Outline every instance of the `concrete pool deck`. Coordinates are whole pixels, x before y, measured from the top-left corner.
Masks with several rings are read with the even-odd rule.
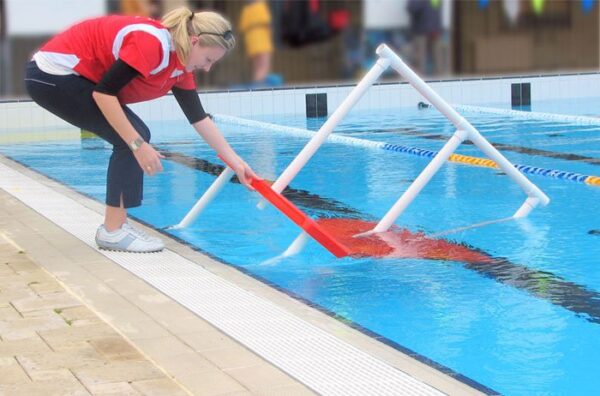
[[[287,351],[268,351],[271,355],[260,355],[261,348],[225,334],[218,321],[202,317],[106,255],[39,213],[45,210],[28,206],[19,199],[19,186],[0,189],[0,255],[3,259],[0,274],[0,363],[14,374],[13,380],[0,379],[1,390],[36,389],[45,394],[43,387],[56,385],[53,379],[66,378],[83,394],[178,394],[227,395],[272,394],[299,395],[337,393],[335,385],[344,381],[343,373],[331,373],[324,386],[311,382],[311,373],[297,373],[288,366],[275,365],[272,356],[285,355]],[[403,374],[414,393],[433,394],[484,394],[478,390],[339,321],[229,266],[214,260],[174,240],[163,237],[170,253],[189,261],[208,273],[244,292],[241,296],[252,295],[275,306],[290,317],[336,339],[339,344],[358,353],[352,360],[371,359],[394,375]],[[6,177],[2,169],[8,168],[25,178],[70,199],[87,211],[102,213],[103,205],[0,155],[0,180]],[[57,356],[63,347],[71,350],[81,348],[81,363],[90,354],[103,363],[96,372],[88,367],[85,375]],[[30,348],[41,348],[32,352],[43,356],[53,368],[38,385],[21,358]],[[317,361],[326,360],[333,368],[343,356],[316,357]],[[385,383],[385,390],[393,389],[402,394],[401,382]],[[151,255],[136,255],[137,264],[152,260]],[[70,217],[73,212],[67,210],[57,216]],[[204,299],[217,298],[206,291]],[[133,363],[131,374],[123,367]],[[249,317],[247,323],[258,321]],[[18,340],[35,339],[29,343]]]

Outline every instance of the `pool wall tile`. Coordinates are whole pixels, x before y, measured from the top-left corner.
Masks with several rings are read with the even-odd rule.
[[[293,97],[294,101],[294,113],[292,114],[297,115],[306,116],[305,96],[304,98],[304,96],[299,94],[300,93],[295,93]]]
[[[252,100],[252,98],[244,93],[245,92],[236,92],[235,95],[239,98],[239,102],[238,102],[240,107],[236,110],[238,111],[240,115],[247,117],[251,117],[253,113]]]
[[[290,114],[289,107],[289,103],[291,99],[291,94],[286,91],[281,95],[278,96],[275,92],[271,91],[269,94],[269,98],[270,104],[272,108],[271,114]]]
[[[431,87],[450,103],[470,105],[484,105],[488,103],[510,105],[511,97],[511,84],[531,83],[531,102],[543,100],[593,97],[600,97],[600,73],[596,72],[578,74],[564,74],[532,76],[513,76],[493,78],[469,78],[428,82]],[[310,93],[327,93],[328,116],[332,114],[356,85],[340,85],[268,89],[251,91],[200,91],[200,97],[206,110],[211,113],[219,113],[245,117],[262,116],[272,114],[306,115],[305,94]],[[1,129],[6,130],[41,127],[52,128],[73,128],[68,124],[44,110],[29,100],[7,100],[0,103]],[[416,106],[421,101],[427,101],[415,90],[400,78],[398,83],[383,82],[370,88],[355,106],[353,110],[365,110]],[[143,120],[156,122],[158,121],[179,120],[185,117],[171,94],[162,98],[149,102],[134,104],[130,106]]]
[[[217,103],[213,104],[208,112],[211,113],[215,113],[224,112],[227,114],[231,112],[232,104],[228,93],[223,93],[219,94],[221,99],[221,103]],[[211,96],[207,95],[205,96],[209,97]]]
[[[165,119],[176,119],[184,117],[183,113],[179,107],[175,100],[166,100],[168,97],[162,99],[160,104],[162,108],[162,114]]]
[[[2,119],[1,127],[5,130],[10,130],[28,128],[39,128],[43,127],[50,128],[72,128],[69,124],[48,112],[32,102],[13,102],[9,103],[0,103],[0,115]]]
[[[249,103],[247,106],[250,112],[250,116],[260,116],[263,112],[263,105],[262,100],[263,96],[261,92],[255,92],[249,95],[245,93],[241,94],[243,98],[242,101]]]
[[[532,104],[539,100],[544,100],[542,99],[549,96],[551,89],[551,84],[547,81],[539,80],[541,81],[532,81],[531,92],[531,96]]]
[[[295,113],[295,108],[294,93],[291,91],[287,91],[283,101],[275,101],[275,111],[281,111],[276,114],[284,114],[291,115]]]
[[[267,114],[272,114],[273,110],[272,96],[272,92],[268,91],[261,92],[257,92],[255,96],[253,96],[254,102],[259,105],[257,110],[255,113],[256,115],[261,116]]]
[[[381,108],[387,108],[400,107],[396,105],[399,100],[400,93],[392,87],[386,85],[382,89],[381,98],[383,103]]]

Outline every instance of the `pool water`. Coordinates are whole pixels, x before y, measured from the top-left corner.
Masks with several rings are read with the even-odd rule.
[[[270,260],[282,253],[299,233],[298,228],[273,208],[257,209],[258,196],[231,182],[191,227],[167,232],[216,257],[321,308],[396,347],[407,350],[502,394],[596,394],[600,389],[600,355],[594,351],[600,350],[600,188],[541,176],[527,176],[551,198],[549,206],[535,209],[527,219],[499,223],[444,235],[446,241],[485,255],[491,261],[484,263],[408,258],[335,258],[312,240],[300,255],[275,262]],[[427,164],[427,158],[327,142],[292,182],[286,196],[313,217],[348,218],[376,221],[383,216]],[[499,170],[447,163],[395,223],[398,227],[430,235],[459,227],[512,215],[526,198],[520,188]],[[129,211],[133,216],[159,228],[178,223],[220,172],[221,162],[184,121],[152,124],[154,144],[165,153],[164,172],[146,180],[144,206]],[[600,175],[600,126],[583,126],[537,120],[510,119],[503,115],[463,114],[514,163],[595,175]],[[0,146],[0,152],[103,202],[106,164],[110,151],[104,141],[89,138],[74,141]],[[352,112],[335,131],[354,137],[438,151],[455,130],[436,110],[402,109],[377,112]],[[229,124],[219,125],[231,144],[262,177],[275,180],[308,140]],[[325,121],[289,116],[271,116],[261,120],[288,126],[316,129]],[[484,157],[474,145],[463,144],[457,153]]]

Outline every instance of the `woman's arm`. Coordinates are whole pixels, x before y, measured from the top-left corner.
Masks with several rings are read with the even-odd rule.
[[[95,88],[92,96],[105,118],[125,143],[130,146],[133,141],[141,138],[139,134],[128,119],[117,97],[119,91],[139,74],[136,70],[121,60],[117,60],[104,76]],[[144,142],[139,148],[133,151],[135,157],[143,171],[151,175],[163,170],[160,158],[164,158],[161,154],[155,151],[153,147]]]
[[[235,152],[228,143],[210,117],[205,117],[205,118],[192,124],[194,128],[198,133],[232,168],[236,173],[241,183],[250,189],[254,189],[250,186],[251,179],[261,179],[253,171]]]
[[[100,92],[94,91],[92,95],[102,113],[109,123],[126,144],[128,145],[135,140],[141,137],[127,118],[116,96],[108,95]],[[135,157],[143,171],[151,176],[163,170],[160,159],[165,157],[158,153],[150,144],[143,143],[137,150],[132,151]]]
[[[141,136],[139,134],[135,129],[126,116],[116,96],[94,91],[92,96],[102,113],[109,123],[122,139],[124,142],[129,143]]]
[[[252,170],[234,151],[220,132],[215,124],[205,112],[199,99],[197,92],[193,89],[184,89],[173,86],[172,91],[177,101],[190,123],[204,140],[229,164],[236,173],[240,182],[250,189],[254,189],[250,186],[251,179],[260,179]]]

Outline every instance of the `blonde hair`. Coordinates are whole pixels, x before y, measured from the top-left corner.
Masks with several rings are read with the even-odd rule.
[[[235,47],[235,39],[233,34],[229,34],[226,40],[224,34],[232,29],[230,22],[218,13],[214,12],[200,12],[194,13],[185,7],[181,7],[175,9],[164,15],[161,22],[170,32],[175,45],[177,54],[182,64],[187,61],[191,49],[190,36],[202,33],[211,33],[198,35],[200,46],[213,47],[217,46],[229,51]]]

